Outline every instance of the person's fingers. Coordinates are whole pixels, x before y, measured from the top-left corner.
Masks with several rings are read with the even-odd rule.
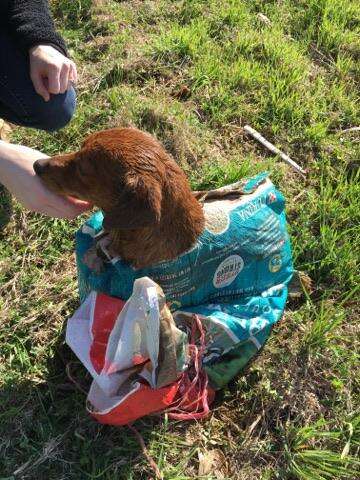
[[[31,75],[31,79],[36,92],[47,102],[50,98],[50,95],[44,83],[44,80],[41,75],[40,72],[33,72]]]
[[[75,217],[76,217],[88,211],[89,210],[89,206],[75,205],[73,210]]]
[[[78,79],[77,69],[75,63],[71,61],[70,66],[70,81],[74,83],[75,84],[77,83]]]
[[[88,211],[88,210],[92,208],[92,206],[87,205],[83,205],[79,204],[74,206],[76,214],[76,216],[77,216]]]
[[[29,202],[23,201],[22,204],[28,209],[33,212],[42,214],[48,216],[58,218],[67,218],[68,212],[64,212],[64,209],[56,203],[52,202],[51,197],[47,196],[41,196],[36,199],[32,198]]]
[[[62,197],[52,193],[52,200],[50,203],[48,198],[48,204],[51,203],[51,206],[57,209],[62,218],[66,218],[71,219],[75,218],[86,211],[93,207],[89,202],[76,199],[72,197]]]
[[[70,75],[70,65],[65,63],[64,63],[61,70],[60,77],[60,93],[65,93],[68,88],[70,81],[69,83]]]
[[[66,197],[65,201],[68,203],[69,211],[69,213],[74,216],[71,218],[74,218],[83,213],[87,211],[93,207],[89,202],[86,202],[79,200],[67,197]]]
[[[90,202],[82,200],[69,196],[67,196],[66,199],[72,204],[81,208],[88,209],[92,208],[93,206]]]
[[[71,220],[74,219],[82,213],[83,212],[73,207],[65,206],[66,207],[58,206],[60,207],[55,206],[52,204],[45,204],[37,210],[38,212],[48,216],[58,218]]]
[[[61,218],[72,219],[76,217],[82,213],[85,209],[83,205],[77,205],[73,203],[66,198],[56,194],[48,190],[42,185],[40,185],[37,195],[37,199],[35,208],[30,208],[30,209],[49,216],[53,216],[57,218]]]
[[[62,218],[73,219],[91,207],[89,203],[78,200],[67,198],[50,191],[35,174],[33,177],[33,193],[29,202],[22,202],[23,204],[27,203],[27,208],[34,211],[50,216],[53,216],[57,218]]]
[[[76,217],[72,217],[65,215],[64,216],[64,212],[55,208],[50,205],[44,205],[43,207],[35,209],[30,209],[36,212],[49,217],[63,219],[68,219],[70,220]]]
[[[52,207],[55,207],[58,211],[61,216],[61,218],[73,219],[85,211],[85,209],[73,204],[65,199],[61,198],[57,198],[57,202],[56,207],[53,203]]]
[[[59,94],[60,92],[60,72],[61,72],[60,68],[56,65],[50,65],[48,69],[47,75],[48,81],[48,89],[49,93],[55,94]]]

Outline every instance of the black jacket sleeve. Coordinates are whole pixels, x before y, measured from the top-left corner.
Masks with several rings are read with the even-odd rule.
[[[23,50],[28,50],[33,46],[39,44],[51,44],[67,56],[66,46],[64,41],[60,35],[55,31],[55,27],[50,13],[48,0],[9,0],[8,15],[7,23],[10,31],[15,37],[18,43]]]

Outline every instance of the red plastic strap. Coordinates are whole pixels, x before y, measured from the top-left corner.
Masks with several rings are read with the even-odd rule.
[[[207,416],[210,412],[208,401],[209,392],[208,387],[208,377],[206,372],[202,367],[202,359],[205,349],[205,332],[202,323],[197,315],[193,315],[193,321],[191,331],[189,348],[190,358],[190,364],[188,368],[183,374],[179,382],[179,393],[181,397],[178,401],[165,411],[169,413],[169,418],[177,420],[188,420],[201,419]],[[199,346],[196,345],[196,334],[198,331],[200,334],[198,341]]]

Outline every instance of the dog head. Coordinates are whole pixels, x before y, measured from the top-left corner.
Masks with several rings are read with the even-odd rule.
[[[79,152],[55,156],[51,158],[38,160],[34,165],[34,169],[49,189],[58,194],[66,196],[71,196],[90,202],[103,210],[105,214],[104,227],[108,229],[113,228],[139,228],[154,225],[160,221],[164,187],[168,171],[176,171],[184,176],[182,171],[153,137],[136,129],[123,128],[106,130],[88,136]]]
[[[138,268],[150,265],[163,260],[173,259],[190,248],[203,230],[205,224],[203,209],[192,193],[184,172],[153,137],[136,129],[112,129],[96,133],[87,138],[82,147],[78,152],[53,157],[35,162],[34,169],[50,190],[60,195],[71,196],[87,201],[101,209],[104,213],[103,228],[110,233],[112,252]],[[134,229],[138,230],[137,234],[133,234]]]

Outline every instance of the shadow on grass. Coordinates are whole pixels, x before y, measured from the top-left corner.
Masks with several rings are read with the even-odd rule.
[[[21,378],[0,388],[0,480],[34,479],[41,480],[52,478],[66,478],[79,480],[101,478],[138,478],[149,478],[149,472],[137,441],[127,427],[116,427],[101,425],[91,418],[86,411],[86,396],[71,382],[66,373],[66,365],[72,361],[72,375],[76,378],[76,382],[87,390],[92,380],[64,342],[64,331],[54,347],[55,354],[48,361],[45,377],[40,379],[32,378],[27,379]],[[147,446],[155,439],[159,442],[159,436],[164,429],[161,420],[157,417],[148,417],[135,423]]]
[[[86,397],[69,378],[66,372],[66,365],[71,362],[71,376],[87,391],[91,382],[91,377],[64,342],[66,322],[64,328],[56,343],[52,347],[55,353],[47,362],[46,374],[37,380],[35,373],[33,378],[19,378],[0,387],[0,480],[36,479],[65,478],[80,480],[100,478],[148,479],[151,470],[133,433],[126,427],[114,427],[97,423],[86,411]],[[156,463],[161,446],[162,439],[166,433],[166,427],[162,418],[155,416],[149,416],[134,423]],[[181,425],[180,431],[185,434],[187,425]]]

